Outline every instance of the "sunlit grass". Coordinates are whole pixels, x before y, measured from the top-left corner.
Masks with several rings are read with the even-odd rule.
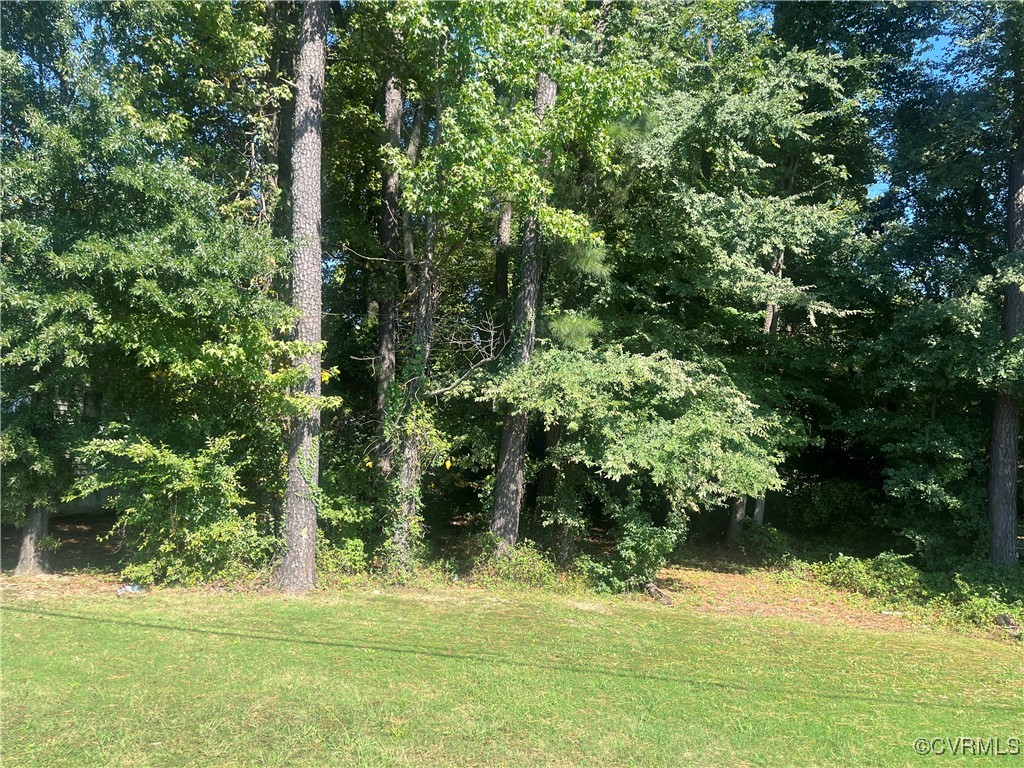
[[[546,594],[437,590],[375,594],[357,591],[294,598],[164,590],[129,599],[98,595],[4,598],[2,759],[5,766],[446,766],[921,765],[912,745],[917,737],[969,736],[1007,738],[1024,736],[1024,651],[1012,645],[936,632],[887,633],[766,618],[715,616],[628,599],[576,598]]]

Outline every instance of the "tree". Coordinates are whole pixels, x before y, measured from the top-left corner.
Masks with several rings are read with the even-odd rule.
[[[506,362],[510,368],[527,366],[534,352],[543,315],[541,299],[545,277],[545,260],[577,261],[576,267],[600,269],[601,236],[591,227],[586,213],[558,194],[559,175],[568,180],[575,165],[589,164],[601,173],[609,166],[609,133],[613,122],[636,111],[646,67],[637,67],[624,52],[629,46],[609,45],[608,24],[612,4],[587,7],[557,5],[546,22],[531,68],[536,72],[532,97],[532,118],[542,141],[531,153],[532,174],[536,179],[537,193],[524,209],[518,281]],[[531,418],[529,412],[513,409],[505,413],[498,450],[491,503],[490,528],[504,550],[514,545],[518,538],[527,480],[525,469]],[[507,249],[499,238],[497,258],[499,282],[506,271],[503,263]],[[559,96],[559,79],[573,84]],[[500,217],[499,236],[505,222]],[[547,255],[543,240],[551,245]],[[552,447],[559,441],[552,435]]]
[[[119,69],[131,65],[111,53],[110,5],[4,7],[5,51],[35,46],[24,22],[36,23],[47,36],[57,32],[76,55],[45,57],[40,68],[18,58],[4,58],[4,79],[12,84],[4,113],[3,300],[4,429],[1,438],[5,519],[14,519],[30,509],[56,513],[67,498],[105,489],[127,543],[125,576],[142,580],[197,581],[234,567],[264,564],[273,534],[266,514],[253,510],[254,502],[275,495],[280,487],[281,431],[277,423],[283,404],[282,350],[273,330],[288,323],[288,311],[262,288],[280,274],[282,248],[230,204],[235,193],[199,177],[191,146],[159,116],[148,113],[151,93]],[[29,541],[38,541],[40,526],[34,525]]]
[[[305,349],[295,360],[295,367],[302,372],[303,380],[299,388],[299,411],[292,419],[284,516],[284,540],[286,551],[278,570],[279,585],[286,591],[305,592],[315,587],[315,559],[317,528],[321,370],[321,179],[322,121],[328,5],[318,0],[305,0],[303,9],[296,70],[296,88],[292,159],[292,243],[293,251],[292,301],[297,314],[296,339]]]
[[[526,443],[530,420],[527,411],[509,411],[505,418],[497,461],[494,496],[491,515],[491,529],[505,547],[515,545],[518,536],[519,520],[525,495],[524,467],[526,455]],[[527,365],[535,347],[542,274],[542,264],[538,249],[540,234],[539,217],[535,213],[527,216],[524,228],[521,257],[522,271],[516,296],[513,323],[514,363],[520,366]],[[542,125],[546,111],[555,104],[557,85],[549,75],[543,71],[538,74],[534,110],[538,123]],[[551,165],[551,151],[544,153],[541,164],[545,169]]]
[[[1020,410],[1017,393],[1002,387],[996,394],[992,423],[989,461],[988,510],[991,535],[989,559],[995,565],[1007,565],[1017,562],[1017,524]],[[1008,96],[1010,155],[1008,165],[1007,215],[1008,243],[1012,269],[1019,271],[1024,265],[1024,15],[1018,7],[1006,6],[1002,23],[1004,66],[1009,81]],[[1024,285],[1017,276],[1006,288],[1003,295],[1002,326],[1007,345],[1012,345],[1024,331]]]

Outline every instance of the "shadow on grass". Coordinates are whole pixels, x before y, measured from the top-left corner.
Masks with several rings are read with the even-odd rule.
[[[736,548],[731,548],[724,545],[717,546],[703,545],[689,545],[684,547],[681,553],[671,559],[671,565],[686,568],[723,573],[745,575],[756,569],[758,565],[753,559],[747,558]]]
[[[408,655],[506,666],[512,668],[524,667],[547,671],[600,676],[630,680],[684,685],[696,689],[707,688],[749,694],[753,690],[789,695],[798,688],[759,684],[755,686],[743,686],[720,681],[665,675],[640,671],[623,671],[592,664],[580,665],[566,663],[529,661],[492,655],[451,651],[435,648],[313,639],[259,632],[243,632],[231,630],[179,626],[154,622],[94,617],[78,614],[0,606],[0,611],[110,625],[163,630],[207,636],[232,638],[320,647],[372,651],[387,654]],[[831,693],[799,686],[800,693],[806,697],[844,702],[866,703],[877,706],[883,703],[947,710],[963,709],[969,705],[952,702],[920,701],[913,698]],[[975,710],[1020,713],[1020,706],[1005,706],[973,702],[969,706]]]

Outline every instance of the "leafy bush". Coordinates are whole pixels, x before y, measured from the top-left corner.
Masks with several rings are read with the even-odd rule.
[[[769,525],[749,526],[744,529],[739,544],[741,553],[746,557],[762,565],[769,567],[781,567],[789,564],[795,559],[793,554],[796,548],[792,539],[785,533]]]
[[[321,535],[318,539],[317,544],[316,561],[318,572],[323,575],[348,575],[364,572],[367,567],[367,558],[364,543],[360,538],[346,538],[338,540],[328,539]]]
[[[596,523],[608,528],[613,547],[589,554],[588,574],[610,589],[629,589],[652,578],[685,536],[688,511],[739,494],[753,494],[780,487],[776,469],[782,445],[794,439],[793,430],[778,414],[760,409],[735,387],[721,368],[673,359],[665,353],[638,355],[613,346],[593,351],[548,349],[538,351],[527,365],[516,368],[496,381],[485,394],[497,403],[538,413],[560,438],[545,449],[544,469],[558,476],[551,484],[558,489],[542,498],[544,524],[581,533]]]
[[[120,513],[117,526],[110,536],[123,531],[130,549],[130,561],[123,571],[126,578],[143,583],[163,582],[193,584],[215,577],[228,577],[244,569],[264,564],[271,556],[275,540],[256,516],[242,512],[251,503],[243,496],[239,478],[240,466],[231,458],[233,435],[209,439],[205,448],[191,456],[133,434],[120,438],[91,440],[81,451],[82,459],[95,471],[79,480],[72,498],[84,497],[93,492],[110,489],[108,504]]]
[[[993,629],[995,617],[1006,613],[1024,626],[1024,575],[1014,568],[999,568],[983,563],[968,564],[960,573],[925,573],[906,562],[909,557],[886,552],[874,558],[863,559],[840,555],[831,561],[811,564],[809,568],[812,577],[835,588],[862,594],[924,618],[958,628]]]
[[[1004,602],[1024,602],[1024,568],[1016,567],[995,566],[985,561],[960,563],[952,571],[926,575],[929,592],[935,593],[963,591],[982,592]]]
[[[488,533],[478,537],[481,554],[475,565],[470,570],[469,579],[475,583],[485,586],[500,584],[525,588],[542,589],[553,589],[564,585],[566,580],[564,574],[560,573],[553,561],[532,542],[524,541],[513,547],[498,549],[498,539],[493,534]]]
[[[372,481],[369,467],[358,467],[354,461],[340,461],[333,455],[321,476],[321,484],[316,493],[320,534],[318,539],[317,566],[326,574],[350,574],[365,571],[369,565],[367,556],[374,526],[374,508],[372,502]]]
[[[652,484],[639,482],[627,483],[621,494],[612,494],[603,489],[604,510],[613,522],[614,555],[608,558],[604,577],[599,580],[614,591],[633,589],[651,580],[666,563],[670,554],[686,538],[687,518],[683,510],[666,501],[663,508]],[[661,507],[664,519],[656,519],[655,511]],[[593,569],[590,574],[596,581],[599,573]]]
[[[824,583],[835,588],[858,593],[875,598],[912,598],[921,594],[923,590],[921,572],[907,562],[908,557],[890,552],[885,552],[873,558],[863,559],[840,554],[830,562],[816,564],[814,571],[817,578]]]
[[[968,624],[991,628],[997,615],[1008,614],[1014,617],[1018,624],[1024,626],[1024,599],[1019,582],[1016,587],[1006,584],[1015,580],[1009,573],[1010,569],[999,569],[1007,572],[1006,582],[997,574],[989,574],[989,578],[982,577],[979,581],[970,581],[961,574],[953,574],[945,588],[929,601],[928,605],[952,625]],[[985,572],[986,568],[981,566],[970,570]],[[1017,582],[1024,581],[1024,577],[1016,574]],[[998,570],[988,566],[993,571]]]

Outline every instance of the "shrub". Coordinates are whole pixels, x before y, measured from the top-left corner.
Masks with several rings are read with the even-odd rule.
[[[858,593],[875,598],[893,599],[902,597],[909,598],[921,595],[923,589],[921,572],[905,561],[910,557],[889,552],[885,552],[874,558],[862,559],[840,554],[830,562],[815,564],[814,569],[815,576],[824,583],[835,588]]]
[[[967,624],[990,628],[998,614],[1008,614],[1014,617],[1018,624],[1024,625],[1024,600],[1010,598],[1003,588],[992,583],[975,585],[969,582],[960,574],[953,574],[951,586],[928,602],[929,606],[936,610],[946,621],[954,625]]]
[[[934,620],[958,628],[979,627],[992,630],[996,616],[1007,613],[1024,626],[1024,576],[1016,569],[997,568],[984,563],[968,564],[959,574],[924,573],[906,562],[909,557],[886,552],[872,558],[863,559],[840,555],[831,561],[810,565],[811,574],[821,582],[838,589],[859,593],[920,614],[921,609]]]
[[[322,474],[320,487],[313,492],[318,509],[319,534],[317,548],[317,566],[326,575],[349,575],[366,571],[368,567],[368,551],[372,545],[374,522],[374,510],[371,502],[372,484],[369,471],[361,471],[353,461],[337,461],[332,457]]]
[[[497,537],[490,532],[474,537],[475,548],[480,554],[467,576],[470,581],[481,586],[503,585],[531,589],[554,589],[576,591],[589,588],[589,584],[579,574],[560,571],[552,559],[532,542],[524,541],[510,548],[499,549]]]
[[[788,535],[769,525],[747,527],[744,531],[739,542],[741,554],[762,565],[770,567],[782,567],[787,565],[795,559],[793,552],[795,548],[793,543]]]
[[[256,517],[243,511],[250,503],[243,495],[238,477],[240,468],[231,458],[232,436],[209,439],[205,448],[190,456],[136,435],[118,438],[93,440],[84,447],[81,457],[97,471],[79,480],[73,497],[80,497],[108,488],[111,492],[107,504],[120,513],[118,525],[110,536],[123,532],[130,549],[130,561],[124,569],[124,577],[143,583],[163,582],[193,584],[215,577],[229,577],[269,561],[275,541]]]
[[[364,543],[360,538],[346,538],[338,540],[331,540],[322,535],[317,540],[316,562],[319,573],[329,576],[338,575],[350,575],[363,572],[367,569],[367,558]]]

